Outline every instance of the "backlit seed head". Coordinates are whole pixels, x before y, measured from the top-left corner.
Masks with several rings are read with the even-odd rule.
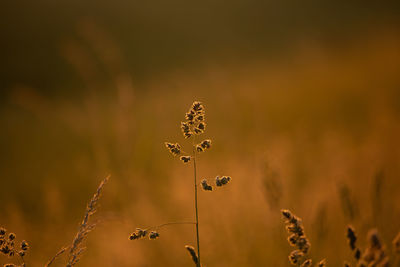
[[[28,250],[29,246],[27,242],[24,240],[21,242],[21,249],[25,251]]]
[[[291,264],[296,265],[299,263],[300,258],[301,258],[305,255],[299,250],[296,250],[292,251],[289,255],[289,260]]]
[[[198,263],[198,258],[195,250],[194,247],[187,245],[184,247],[187,249],[191,256],[193,261],[197,266]]]
[[[204,107],[201,102],[197,101],[195,101],[192,105],[192,110],[196,112],[197,113],[202,113],[200,112],[204,111]]]
[[[356,247],[356,243],[357,239],[354,228],[353,227],[349,225],[347,228],[347,237],[351,250],[354,250]]]
[[[220,187],[227,184],[229,181],[230,183],[231,177],[227,176],[222,176],[221,178],[218,176],[217,176],[215,181],[217,186]]]
[[[129,237],[130,240],[134,240],[139,239],[139,237],[136,233],[132,233]]]
[[[305,260],[302,264],[301,267],[308,267],[312,266],[312,260],[310,259]]]
[[[0,228],[0,237],[5,235],[6,233],[6,229],[1,227]]]
[[[288,238],[288,243],[292,246],[296,246],[297,242],[299,238],[299,236],[295,234],[291,234]]]
[[[185,138],[188,138],[192,136],[193,134],[190,129],[189,124],[188,122],[181,122],[181,129],[183,134]]]
[[[292,219],[293,215],[289,210],[281,210],[281,212],[284,218],[288,221]]]
[[[204,122],[200,122],[198,125],[198,127],[199,129],[204,131],[205,129],[206,124]]]
[[[187,120],[188,124],[193,124],[193,122],[195,118],[195,112],[192,110],[190,110],[190,111],[186,113],[185,118]]]
[[[155,231],[151,231],[149,235],[149,239],[152,240],[157,239],[159,237],[159,233]]]
[[[174,144],[167,142],[165,142],[166,147],[169,149],[173,148],[174,146]]]
[[[326,267],[326,259],[322,259],[321,261],[317,263],[317,267]]]
[[[203,190],[207,191],[211,191],[213,190],[212,186],[208,184],[206,179],[203,179],[201,182],[201,183]]]
[[[189,156],[181,156],[180,159],[183,163],[188,163],[191,159],[191,157]]]
[[[288,233],[292,233],[297,235],[299,236],[303,236],[304,234],[304,230],[302,225],[298,224],[295,224],[291,223],[287,225],[286,224],[286,229]]]
[[[343,267],[350,267],[350,263],[346,261],[345,261],[343,265]]]
[[[179,144],[178,143],[174,144],[167,142],[165,142],[165,145],[166,147],[170,152],[172,154],[175,156],[179,155],[181,152],[181,148]]]
[[[203,122],[205,119],[205,115],[201,114],[199,115],[198,115],[194,118],[196,122]]]
[[[148,230],[144,230],[140,228],[136,228],[135,232],[131,234],[129,238],[130,240],[134,240],[142,238],[146,236],[148,232],[146,231]]]
[[[4,267],[16,267],[16,265],[11,263],[7,264],[5,264]]]
[[[200,146],[204,149],[209,149],[211,146],[211,140],[209,139],[205,140],[203,140],[200,144]]]
[[[13,240],[17,237],[16,236],[14,233],[10,233],[8,237],[8,239],[12,241]]]
[[[200,145],[196,145],[196,151],[199,152],[199,153],[204,151],[204,150]]]
[[[355,259],[359,260],[361,256],[361,252],[359,248],[357,248],[354,253],[354,255]]]
[[[194,129],[194,133],[197,135],[201,134],[205,131],[200,129],[201,128],[195,127]]]
[[[25,251],[22,250],[18,252],[18,255],[22,257],[25,256]]]
[[[0,252],[6,255],[10,253],[11,250],[9,246],[7,245],[5,245],[0,248]]]
[[[370,244],[371,247],[375,249],[380,249],[382,248],[382,244],[380,240],[380,238],[376,229],[371,229],[368,233],[368,237]]]

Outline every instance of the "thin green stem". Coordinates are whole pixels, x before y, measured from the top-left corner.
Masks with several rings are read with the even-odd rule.
[[[197,267],[201,267],[200,249],[199,230],[198,208],[197,189],[197,179],[196,160],[196,154],[195,141],[193,137],[193,158],[194,176],[194,187],[195,193],[194,191],[195,197],[195,214],[196,228],[197,246],[197,250],[198,258]]]

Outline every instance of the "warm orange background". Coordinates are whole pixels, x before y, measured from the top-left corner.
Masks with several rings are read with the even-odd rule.
[[[360,236],[360,245],[365,244],[365,234],[369,228],[377,226],[390,252],[390,242],[400,229],[400,53],[399,4],[363,4],[309,2],[207,1],[192,3],[185,1],[82,1],[62,1],[58,4],[43,0],[4,4],[1,27],[0,173],[1,177],[0,224],[29,242],[31,247],[26,258],[29,266],[41,266],[63,246],[71,242],[84,213],[85,207],[101,179],[110,174],[96,218],[100,220],[99,226],[90,234],[80,266],[193,266],[184,245],[195,245],[194,226],[171,226],[163,229],[158,240],[129,241],[128,236],[134,229],[168,222],[194,220],[192,169],[172,157],[164,147],[164,141],[179,142],[188,148],[178,128],[193,100],[201,100],[206,108],[207,129],[204,136],[213,140],[213,148],[199,157],[199,176],[211,178],[218,174],[232,176],[233,182],[216,192],[199,192],[202,259],[204,266],[288,266],[287,256],[290,251],[279,210],[286,207],[303,219],[305,230],[312,244],[311,255],[315,260],[327,258],[328,266],[338,266],[351,256],[345,237],[346,224],[353,223]],[[65,257],[60,257],[54,266],[65,266]],[[11,261],[0,254],[0,264]]]

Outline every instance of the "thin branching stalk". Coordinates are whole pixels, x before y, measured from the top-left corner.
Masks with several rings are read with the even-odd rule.
[[[85,250],[83,243],[87,236],[89,232],[95,229],[96,223],[89,223],[90,218],[96,211],[103,187],[109,179],[108,175],[100,184],[97,189],[96,192],[88,204],[86,208],[85,214],[78,231],[74,238],[72,245],[68,247],[69,249],[67,264],[66,266],[69,267],[73,266],[79,261],[82,254]],[[48,263],[46,266],[48,266],[60,255],[65,252],[66,248],[62,248]]]
[[[194,179],[194,191],[195,209],[196,233],[197,247],[197,251],[198,259],[197,266],[200,267],[201,265],[200,249],[199,230],[198,208],[198,203],[197,192],[198,194],[197,185],[197,178],[196,159],[196,148],[194,144],[195,139],[193,139],[193,159]]]
[[[58,251],[56,255],[55,255],[46,263],[45,267],[47,267],[51,265],[56,259],[68,249],[68,247],[64,247],[62,248]]]
[[[164,226],[175,225],[193,224],[196,224],[196,222],[192,222],[186,221],[188,222],[172,222],[164,223],[159,225],[146,228],[146,230],[158,229],[164,227]]]

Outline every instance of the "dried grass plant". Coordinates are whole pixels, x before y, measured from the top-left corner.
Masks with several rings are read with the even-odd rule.
[[[84,242],[86,239],[88,234],[96,227],[97,223],[95,222],[91,223],[90,220],[91,216],[96,212],[103,188],[109,179],[109,175],[106,178],[102,180],[95,193],[87,205],[84,217],[74,238],[71,245],[62,248],[47,262],[46,267],[50,266],[60,255],[64,253],[68,250],[68,253],[66,266],[69,267],[74,266],[80,259],[83,253],[87,249],[84,246]]]
[[[289,262],[293,265],[305,267],[308,266],[312,266],[312,259],[306,258],[311,246],[311,244],[306,235],[304,229],[301,218],[298,217],[288,210],[281,210],[286,226],[286,230],[289,235],[288,240],[289,245],[296,248],[296,249],[292,251],[289,255]],[[320,267],[326,266],[326,261],[324,259],[317,263],[317,266],[322,266]]]
[[[173,224],[195,224],[196,242],[196,249],[192,246],[186,245],[185,247],[189,252],[193,262],[197,267],[201,266],[200,234],[199,227],[198,191],[199,185],[205,191],[213,191],[214,187],[209,179],[203,179],[199,184],[197,166],[197,156],[211,148],[212,142],[210,139],[205,139],[198,143],[198,136],[204,133],[206,128],[205,115],[205,109],[202,103],[196,100],[185,115],[185,121],[181,123],[181,127],[182,133],[185,139],[191,139],[191,152],[185,152],[180,144],[176,143],[166,142],[165,145],[168,150],[174,157],[178,157],[185,164],[192,163],[193,168],[194,200],[194,222],[175,222],[163,224],[157,226],[144,229],[138,228],[130,235],[130,239],[134,240],[142,238],[148,235],[150,239],[155,239],[159,237],[159,233],[152,229],[156,229]],[[214,181],[216,187],[223,187],[231,181],[231,176],[216,176]]]

